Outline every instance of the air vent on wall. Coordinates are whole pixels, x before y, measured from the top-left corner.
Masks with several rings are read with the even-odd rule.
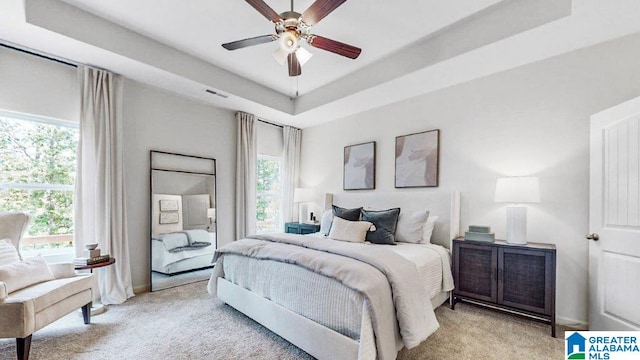
[[[215,91],[214,90],[206,89],[205,91],[211,94],[221,97],[225,99],[228,98],[228,95],[223,94]]]

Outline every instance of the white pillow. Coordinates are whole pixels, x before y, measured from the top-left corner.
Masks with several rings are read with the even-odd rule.
[[[364,243],[367,233],[373,224],[367,221],[351,221],[345,220],[339,217],[335,216],[328,236],[329,238],[342,241]]]
[[[327,235],[330,231],[333,218],[333,214],[332,210],[325,210],[322,215],[320,225],[320,230],[319,230],[323,235]]]
[[[30,286],[39,283],[46,281],[54,280],[55,278],[48,266],[45,260],[40,254],[30,259],[0,266],[0,282],[5,283],[7,293],[9,294],[13,292]]]
[[[426,222],[425,223],[423,231],[423,239],[422,243],[431,243],[431,239],[435,224],[438,218],[438,216],[429,216]]]
[[[13,263],[20,261],[19,256],[17,250],[13,245],[9,239],[2,239],[0,242],[0,265],[5,265]]]
[[[399,216],[395,234],[395,241],[411,243],[422,243],[424,235],[424,226],[429,216],[429,211],[425,210],[423,211],[401,211]]]

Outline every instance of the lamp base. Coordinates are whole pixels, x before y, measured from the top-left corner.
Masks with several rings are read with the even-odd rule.
[[[527,244],[526,232],[527,228],[527,210],[525,206],[514,206],[507,206],[507,237],[506,241],[510,244],[516,244],[523,245]]]
[[[306,203],[299,203],[299,209],[298,222],[301,223],[305,222],[307,219],[308,208],[308,204]]]

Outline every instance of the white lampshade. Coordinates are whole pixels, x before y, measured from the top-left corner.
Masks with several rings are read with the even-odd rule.
[[[506,177],[497,179],[494,202],[520,203],[540,203],[540,194],[538,177]]]
[[[279,39],[278,42],[278,46],[289,53],[293,53],[297,49],[298,41],[297,36],[291,31],[286,31],[281,34]]]
[[[289,53],[285,50],[281,48],[278,46],[274,51],[272,55],[273,55],[274,59],[281,65],[284,65],[287,59],[287,57]]]
[[[295,188],[294,193],[294,200],[293,198],[294,203],[297,203],[310,202],[314,200],[314,193],[313,189],[307,188]]]
[[[215,218],[216,216],[216,209],[214,208],[211,208],[207,209],[207,217],[210,218]]]
[[[303,47],[299,47],[296,51],[296,56],[301,67],[302,66],[314,55],[308,51],[304,48]]]
[[[278,40],[278,45],[273,54],[274,59],[281,65],[284,65],[285,61],[286,61],[289,54],[295,52],[298,48],[298,41],[297,37],[294,32],[288,31],[284,31],[280,36]]]

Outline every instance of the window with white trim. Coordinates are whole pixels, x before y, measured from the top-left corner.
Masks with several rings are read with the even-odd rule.
[[[280,224],[282,196],[281,187],[281,158],[259,154],[257,161],[257,190],[256,194],[257,216],[257,233],[281,232]]]
[[[21,251],[27,255],[33,250],[42,253],[73,252],[73,201],[79,131],[77,123],[32,115],[0,111],[0,212],[22,211],[31,214],[32,221],[21,243]]]

